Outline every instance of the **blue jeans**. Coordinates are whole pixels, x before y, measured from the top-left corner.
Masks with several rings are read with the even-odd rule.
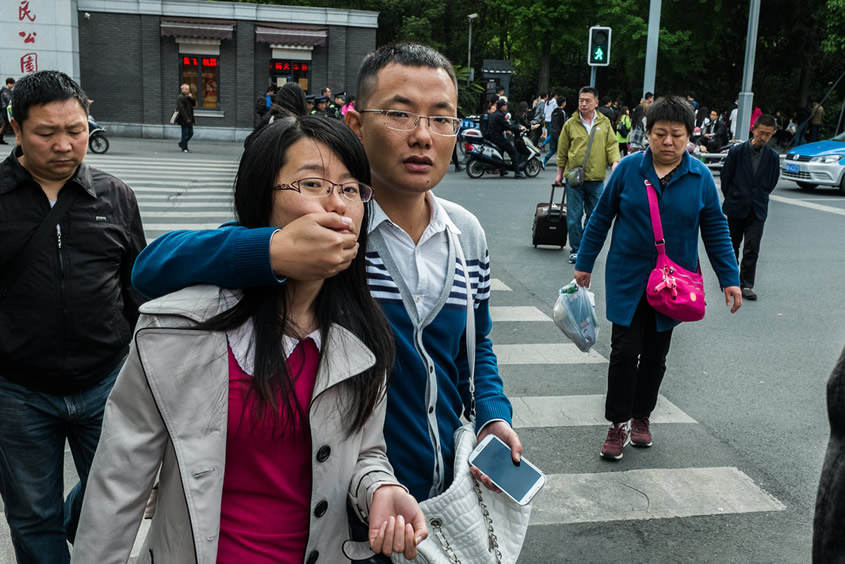
[[[544,146],[550,143],[550,136],[548,133],[551,132],[551,121],[546,121],[545,123],[547,134],[546,138],[540,146]]]
[[[543,165],[547,164],[550,159],[554,158],[556,162],[558,142],[559,136],[555,136],[550,133],[547,137],[546,141],[550,145],[549,149],[547,153],[543,159]]]
[[[181,139],[179,145],[183,150],[188,148],[188,141],[192,138],[193,134],[193,124],[184,125],[184,123],[181,127]]]
[[[569,242],[572,253],[577,253],[580,246],[584,228],[593,210],[597,204],[603,189],[603,181],[584,181],[582,188],[574,188],[566,181],[567,222]]]
[[[87,479],[100,435],[105,404],[123,361],[104,379],[87,391],[67,396],[57,396],[33,391],[0,377],[0,490],[18,564],[65,564],[71,560],[66,542],[74,540]],[[80,481],[63,500],[64,482],[63,477],[65,440],[69,443],[77,473]]]

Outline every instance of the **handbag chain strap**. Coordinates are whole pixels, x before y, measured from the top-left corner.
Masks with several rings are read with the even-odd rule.
[[[474,299],[469,272],[460,241],[455,239],[456,252],[460,260],[464,275],[467,298],[466,309],[467,320],[465,332],[469,371],[469,385],[471,398],[470,419],[475,421],[475,384],[474,379],[475,357],[475,330]],[[484,502],[480,486],[477,480],[473,479],[473,486],[486,523],[488,540],[488,551],[496,557],[496,564],[501,564],[502,555],[499,549],[498,542],[488,508]],[[435,535],[451,561],[456,564],[461,563],[445,536],[440,529],[440,519],[432,519],[431,525],[435,530]]]

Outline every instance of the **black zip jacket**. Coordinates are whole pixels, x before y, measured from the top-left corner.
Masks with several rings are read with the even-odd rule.
[[[57,395],[68,395],[88,390],[106,377],[126,354],[142,298],[131,286],[130,275],[136,257],[146,245],[144,233],[135,194],[121,180],[83,163],[61,189],[58,198],[70,197],[73,191],[79,191],[78,197],[10,289],[8,295],[0,300],[0,376],[35,391]],[[50,203],[40,186],[18,162],[22,150],[18,147],[0,165],[0,269],[5,268],[22,249],[50,210]]]

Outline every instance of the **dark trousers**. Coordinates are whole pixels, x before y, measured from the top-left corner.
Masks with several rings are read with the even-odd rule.
[[[497,141],[496,144],[499,149],[509,155],[511,160],[513,172],[516,174],[520,172],[520,158],[515,147],[510,143],[506,141]]]
[[[605,414],[606,419],[613,423],[621,423],[633,418],[641,418],[649,416],[655,407],[659,390],[666,368],[665,360],[671,343],[672,330],[657,333],[655,311],[648,305],[645,293],[642,297],[629,327],[616,324],[612,324],[611,351],[608,373],[608,387],[606,399]]]
[[[731,240],[737,260],[740,266],[740,284],[742,288],[753,288],[755,283],[756,267],[764,226],[764,221],[759,221],[753,213],[747,217],[742,219],[728,217],[728,222]],[[740,262],[740,247],[742,243],[742,257]]]
[[[184,125],[184,123],[181,127],[181,139],[179,145],[183,150],[188,148],[188,141],[192,138],[193,134],[193,124]]]

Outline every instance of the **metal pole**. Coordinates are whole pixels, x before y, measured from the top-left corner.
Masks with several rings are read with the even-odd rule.
[[[472,30],[472,24],[473,20],[471,17],[469,20],[468,51],[467,66],[468,69],[467,80],[467,85],[469,85],[472,79],[471,54]]]
[[[650,0],[647,45],[643,87],[643,98],[646,92],[655,92],[656,63],[657,59],[662,0]]]
[[[596,78],[596,66],[591,66],[591,70],[590,85],[593,88],[595,88]]]
[[[739,141],[746,141],[749,136],[751,114],[753,110],[753,96],[752,85],[755,59],[760,7],[760,0],[751,0],[750,2],[748,26],[742,89],[739,95],[736,130],[735,138]]]

